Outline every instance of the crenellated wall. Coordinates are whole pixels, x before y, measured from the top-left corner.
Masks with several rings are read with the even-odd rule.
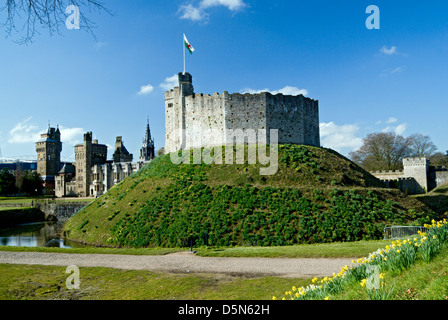
[[[371,174],[385,183],[387,187],[397,188],[408,194],[418,194],[425,193],[447,182],[448,182],[448,169],[440,167],[436,168],[430,165],[429,159],[422,157],[409,157],[403,159],[403,171],[391,171],[371,172]]]

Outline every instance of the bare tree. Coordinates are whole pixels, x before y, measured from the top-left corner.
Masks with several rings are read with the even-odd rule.
[[[447,168],[448,168],[448,151],[446,151],[446,154],[444,154],[440,152],[438,152],[434,154],[430,157],[430,161],[431,165],[435,166],[435,167],[439,166],[443,166]]]
[[[402,158],[409,156],[411,151],[410,146],[412,142],[411,138],[406,138],[400,135],[393,133],[371,133],[363,141],[362,147],[357,151],[351,152],[348,157],[368,171],[389,170],[402,170]]]
[[[437,150],[437,148],[431,140],[431,138],[422,134],[415,134],[411,136],[410,135],[411,143],[410,147],[411,149],[411,155],[415,157],[425,157],[429,158],[434,155]]]
[[[7,36],[11,36],[13,32],[18,32],[22,34],[21,38],[17,42],[21,44],[29,44],[33,39],[36,34],[39,34],[38,27],[47,28],[50,34],[59,33],[60,26],[64,25],[67,18],[66,9],[68,6],[73,5],[79,8],[80,29],[88,31],[96,39],[93,29],[95,28],[95,24],[91,19],[87,17],[86,12],[98,11],[98,13],[105,12],[112,14],[100,1],[94,0],[5,0],[3,7],[0,3],[0,28],[4,28]],[[21,24],[18,28],[17,24]]]

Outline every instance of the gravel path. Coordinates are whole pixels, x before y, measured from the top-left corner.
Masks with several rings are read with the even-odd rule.
[[[213,257],[200,257],[190,253],[179,253],[160,256],[142,256],[107,254],[73,254],[29,252],[0,252],[0,263],[13,264],[43,265],[64,266],[75,265],[79,267],[102,267],[132,270],[143,270],[179,273],[215,273],[252,276],[272,276],[295,277],[314,277],[331,276],[333,272],[338,273],[341,267],[351,264],[352,258],[235,258]]]

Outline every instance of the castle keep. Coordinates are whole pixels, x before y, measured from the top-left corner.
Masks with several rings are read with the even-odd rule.
[[[165,149],[166,153],[188,148],[196,148],[204,146],[203,140],[195,138],[206,132],[214,132],[213,136],[207,137],[207,145],[211,146],[233,144],[233,136],[228,133],[234,130],[266,130],[266,141],[270,144],[269,133],[271,129],[278,129],[278,144],[302,144],[314,146],[320,146],[319,124],[318,101],[300,95],[296,96],[289,96],[281,94],[273,95],[267,92],[256,94],[242,94],[238,93],[230,94],[226,91],[221,94],[216,93],[212,95],[204,94],[195,94],[192,82],[192,76],[188,73],[178,73],[179,85],[170,91],[165,92]]]

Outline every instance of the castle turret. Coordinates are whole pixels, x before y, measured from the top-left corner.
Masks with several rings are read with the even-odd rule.
[[[194,93],[194,89],[192,83],[192,75],[188,73],[183,74],[181,71],[178,75],[179,83],[179,90],[183,96],[193,95]]]
[[[47,132],[41,135],[41,139],[36,142],[35,146],[37,154],[37,171],[42,177],[44,184],[46,194],[54,194],[55,177],[58,173],[60,169],[60,154],[62,150],[62,143],[60,139],[60,133],[59,128],[56,130],[49,125]]]
[[[92,132],[88,132],[84,134],[84,140],[83,144],[79,144],[75,146],[76,170],[76,178],[77,194],[82,197],[88,196],[92,193],[89,189],[91,180],[91,167],[97,164],[102,164],[106,163],[107,155],[107,146],[102,144],[98,144],[98,140],[92,140]]]
[[[149,120],[147,120],[147,124],[146,128],[145,137],[143,140],[142,147],[140,150],[140,155],[139,160],[144,162],[152,160],[155,156],[154,142],[151,136],[149,124]]]
[[[418,193],[426,193],[428,190],[428,176],[430,164],[429,159],[422,157],[411,157],[405,158],[403,160],[404,173],[404,177],[411,177],[415,179],[418,184],[421,188]]]
[[[133,158],[133,155],[129,153],[125,146],[124,147],[122,136],[117,136],[116,139],[115,147],[115,151],[113,155],[113,161],[114,163],[121,162],[132,162]]]

